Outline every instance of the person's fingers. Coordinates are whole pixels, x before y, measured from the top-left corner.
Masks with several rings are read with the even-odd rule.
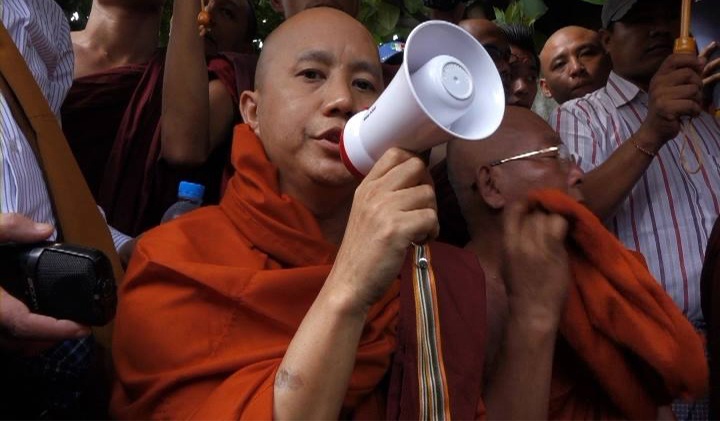
[[[41,241],[46,239],[52,234],[54,229],[52,225],[41,223],[36,223],[23,215],[15,213],[0,213],[0,242],[18,242],[27,243]]]
[[[687,68],[694,70],[698,74],[702,72],[702,69],[706,62],[706,58],[697,56],[691,54],[675,53],[668,57],[662,64],[658,70],[657,74],[664,74],[678,69]]]
[[[423,244],[436,238],[439,233],[439,227],[436,209],[424,208],[407,212],[406,215],[405,222],[408,226],[404,229],[410,236],[410,242],[417,244]]]
[[[90,328],[69,320],[60,320],[50,317],[32,313],[26,305],[0,288],[0,329],[8,339],[42,341],[54,341],[63,339],[76,338],[90,334]]]
[[[437,208],[434,189],[430,186],[426,184],[422,184],[417,186],[393,192],[391,198],[393,202],[390,206],[394,209],[402,211],[409,211],[426,208],[433,209]]]
[[[555,244],[563,244],[565,238],[568,232],[568,224],[567,220],[563,217],[559,215],[555,214],[551,214],[546,216],[545,224],[546,230],[548,234],[555,242]]]
[[[707,77],[703,79],[703,85],[706,86],[711,86],[720,81],[720,72]]]
[[[702,77],[705,77],[715,72],[719,69],[720,69],[720,57],[719,57],[712,60],[708,61],[708,63],[704,66],[702,74],[701,73]]]
[[[713,41],[707,45],[702,49],[698,55],[698,57],[706,58],[709,59],[709,58],[714,52],[717,49],[718,45],[716,41]]]
[[[413,161],[407,167],[395,172],[394,176],[389,180],[393,183],[388,185],[390,190],[398,189],[397,185],[404,185],[402,181],[396,180],[396,177],[401,176],[405,173],[411,172],[420,168],[424,168],[422,161],[416,154],[399,148],[392,148],[385,152],[364,179],[370,181],[380,179],[398,167],[404,164],[408,161]],[[414,185],[418,184],[417,181]]]

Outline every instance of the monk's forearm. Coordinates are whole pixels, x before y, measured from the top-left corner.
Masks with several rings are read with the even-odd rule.
[[[602,220],[612,216],[620,204],[624,201],[650,165],[653,158],[648,154],[642,151],[638,147],[648,152],[656,152],[658,148],[656,140],[652,139],[643,132],[638,132],[616,149],[607,160],[584,176],[581,188],[586,206]]]
[[[339,415],[353,369],[361,334],[365,323],[366,311],[357,309],[350,304],[351,299],[345,290],[335,287],[329,277],[324,287],[303,320],[286,353],[276,375],[274,389],[274,419],[337,419]]]
[[[538,317],[526,313],[526,316],[513,316],[512,311],[507,323],[507,327],[504,342],[497,360],[498,364],[491,373],[492,378],[487,381],[484,396],[488,419],[515,419],[519,420],[538,419],[547,419],[548,415],[553,358],[557,331],[557,321],[542,316]]]
[[[163,158],[173,165],[196,165],[202,163],[209,154],[209,103],[207,66],[205,61],[203,40],[198,34],[196,17],[200,10],[199,1],[178,1],[174,4],[171,31],[166,58],[163,89],[161,149]]]

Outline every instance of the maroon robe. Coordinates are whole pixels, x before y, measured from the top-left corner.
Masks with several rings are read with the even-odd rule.
[[[135,236],[158,224],[165,210],[177,200],[177,186],[182,179],[206,185],[205,203],[217,203],[221,194],[226,166],[229,160],[230,140],[216,149],[203,166],[189,170],[173,168],[161,159],[160,124],[165,51],[160,49],[147,64],[125,66],[76,79],[62,108],[63,129],[94,196],[105,212],[109,223],[122,232]],[[219,79],[230,93],[236,110],[241,90],[252,88],[256,56],[228,55],[209,58],[208,65],[210,80]],[[235,121],[240,122],[240,114],[236,112]]]

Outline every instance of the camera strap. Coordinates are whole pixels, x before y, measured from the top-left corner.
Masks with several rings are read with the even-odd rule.
[[[16,121],[34,152],[39,165],[42,169],[54,212],[59,237],[64,241],[101,250],[111,260],[116,281],[121,282],[123,271],[108,226],[101,214],[64,136],[56,116],[52,111],[34,78],[4,25],[0,23],[0,91],[7,102]]]

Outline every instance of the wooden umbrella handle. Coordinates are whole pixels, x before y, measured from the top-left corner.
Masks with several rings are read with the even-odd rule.
[[[691,14],[691,8],[692,0],[682,0],[681,21],[680,37],[675,40],[674,52],[677,53],[697,54],[697,46],[694,38],[690,36]]]

